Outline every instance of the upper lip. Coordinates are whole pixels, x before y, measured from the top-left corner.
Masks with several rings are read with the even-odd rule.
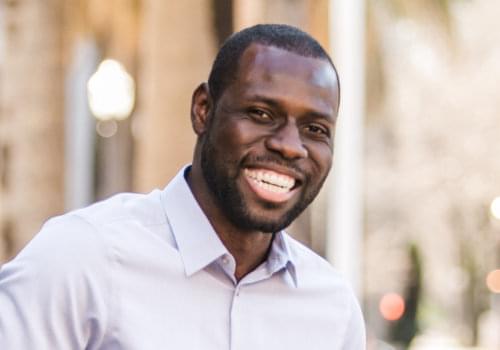
[[[256,163],[249,165],[245,166],[246,168],[251,169],[262,169],[267,170],[286,175],[295,179],[296,181],[296,188],[297,184],[301,184],[304,180],[304,175],[293,168],[270,162],[268,163]]]

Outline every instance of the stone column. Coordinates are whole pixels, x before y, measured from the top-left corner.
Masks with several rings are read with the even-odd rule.
[[[215,54],[215,39],[213,31],[210,2],[193,0],[179,1],[164,1],[144,0],[143,5],[143,27],[140,41],[138,88],[138,105],[133,128],[136,139],[135,147],[134,188],[139,191],[148,191],[155,187],[163,187],[175,174],[182,165],[191,161],[195,138],[190,122],[190,104],[192,92],[200,82],[207,80],[210,66]]]
[[[1,166],[2,179],[0,187],[0,243],[0,261],[12,256],[38,231],[41,225],[48,217],[61,212],[63,205],[63,120],[62,103],[63,99],[62,84],[62,11],[63,1],[55,0],[40,1],[36,0],[10,0],[3,3],[4,52],[0,68],[0,146],[3,155]]]

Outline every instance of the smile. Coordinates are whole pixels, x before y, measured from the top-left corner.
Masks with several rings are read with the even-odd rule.
[[[250,186],[258,196],[265,200],[278,203],[279,202],[283,202],[289,199],[293,194],[293,189],[296,183],[296,180],[290,176],[266,169],[252,169],[246,168],[244,171],[245,177]]]

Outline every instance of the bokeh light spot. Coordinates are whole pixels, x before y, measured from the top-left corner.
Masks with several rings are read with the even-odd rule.
[[[396,293],[388,293],[383,296],[380,301],[379,306],[379,310],[384,319],[391,321],[395,321],[401,318],[404,313],[405,309],[405,302],[402,296]]]
[[[486,279],[486,283],[490,291],[494,293],[500,293],[500,269],[497,269],[492,271],[488,274]]]
[[[497,219],[500,220],[500,197],[496,197],[492,202],[490,207],[491,215]]]
[[[88,99],[90,108],[95,117],[99,120],[104,121],[113,119],[122,120],[129,116],[134,106],[135,96],[135,83],[133,79],[127,72],[122,64],[115,60],[109,59],[105,59],[99,66],[96,72],[92,75],[87,84]]]
[[[117,121],[113,120],[107,120],[105,121],[98,121],[96,125],[96,130],[99,136],[106,138],[109,138],[115,135],[118,129]]]

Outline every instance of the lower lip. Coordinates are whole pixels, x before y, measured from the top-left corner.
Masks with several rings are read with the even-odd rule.
[[[276,203],[282,203],[288,201],[294,194],[296,190],[294,189],[287,192],[281,193],[273,192],[265,189],[261,187],[252,179],[245,175],[245,178],[250,187],[258,197],[266,201]]]

